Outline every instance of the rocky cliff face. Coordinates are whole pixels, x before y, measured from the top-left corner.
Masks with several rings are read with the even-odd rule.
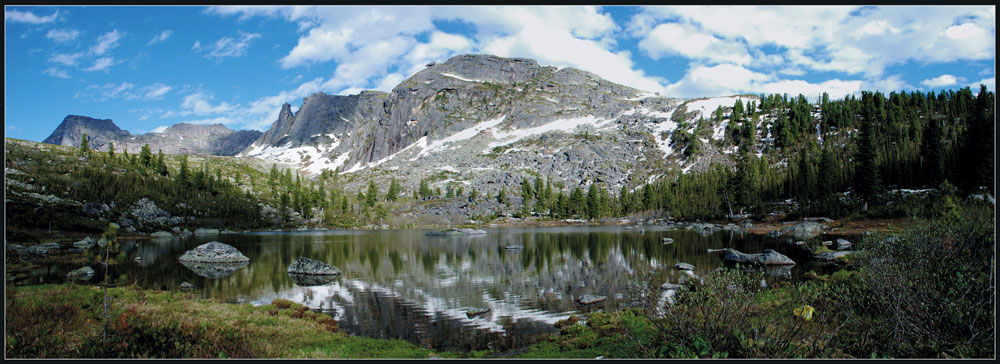
[[[367,183],[368,177],[385,186],[392,176],[413,189],[422,177],[433,180],[431,188],[452,184],[496,193],[501,187],[513,185],[537,173],[572,186],[597,182],[616,189],[623,185],[633,186],[667,174],[705,168],[711,164],[728,162],[727,152],[713,147],[708,139],[719,140],[724,123],[706,123],[699,134],[691,127],[701,117],[708,119],[717,106],[731,107],[738,97],[692,100],[661,97],[611,82],[582,70],[541,66],[533,60],[480,55],[460,55],[440,64],[433,64],[400,83],[391,93],[369,92],[348,96],[332,96],[320,93],[305,98],[302,107],[294,114],[286,104],[270,130],[240,154],[299,165],[304,172],[319,173],[325,169],[357,174],[356,183]],[[701,154],[713,157],[710,161],[680,153],[695,139],[703,140]]]
[[[98,148],[102,147],[106,149],[108,142],[127,139],[130,135],[129,131],[122,130],[109,119],[96,119],[84,116],[72,115],[68,115],[58,127],[53,132],[50,136],[43,140],[44,143],[68,146],[79,146],[81,142],[83,134],[87,134],[89,139],[89,144],[93,147]]]
[[[154,132],[135,135],[121,129],[109,119],[101,120],[83,116],[70,115],[65,118],[52,134],[42,142],[46,143],[69,146],[79,146],[84,132],[88,135],[90,146],[97,150],[107,151],[110,143],[114,143],[116,151],[121,151],[126,148],[131,153],[137,152],[147,143],[154,152],[160,150],[168,154],[192,154],[233,156],[262,135],[257,131],[234,131],[220,124],[212,125],[199,125],[179,123],[159,133]]]

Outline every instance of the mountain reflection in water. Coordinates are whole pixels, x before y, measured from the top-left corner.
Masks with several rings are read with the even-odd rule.
[[[663,230],[650,226],[642,230],[613,226],[597,227],[502,228],[488,229],[488,235],[451,237],[424,236],[427,230],[274,232],[192,236],[184,239],[125,241],[120,245],[129,257],[113,274],[123,274],[143,287],[153,289],[176,289],[181,282],[192,282],[201,295],[231,302],[266,304],[277,298],[289,299],[334,316],[344,331],[352,334],[378,338],[400,338],[425,347],[444,350],[507,349],[528,345],[533,335],[558,331],[552,324],[575,313],[651,305],[663,298],[659,286],[668,280],[676,284],[684,273],[672,268],[678,262],[694,264],[697,277],[724,265],[718,255],[705,253],[707,249],[732,248],[753,254],[770,247],[800,262],[809,261],[783,239],[724,231],[707,236],[684,230]],[[224,277],[210,278],[184,267],[177,259],[185,251],[212,240],[232,245],[251,259],[249,264]],[[341,269],[344,273],[327,282],[300,281],[300,285],[286,272],[291,261],[300,256],[326,262]],[[798,277],[806,270],[801,263],[771,279]],[[606,296],[607,300],[587,306],[576,302],[583,295]],[[48,275],[62,274],[78,267],[61,267],[53,273],[36,278],[45,282],[54,280]],[[466,314],[469,309],[490,309],[485,313],[471,317]],[[662,244],[664,236],[675,239],[673,244]],[[510,245],[522,245],[522,250],[507,250]],[[137,263],[130,258],[136,256],[143,258]]]

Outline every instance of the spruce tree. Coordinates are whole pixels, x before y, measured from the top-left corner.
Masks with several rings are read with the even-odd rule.
[[[879,172],[876,165],[875,144],[875,132],[877,112],[875,104],[875,97],[869,92],[862,92],[862,117],[857,136],[857,154],[855,172],[855,189],[866,204],[875,194],[879,183]]]

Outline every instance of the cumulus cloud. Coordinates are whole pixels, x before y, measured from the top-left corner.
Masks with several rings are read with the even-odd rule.
[[[689,26],[682,29],[689,37],[702,39],[711,44],[711,39],[743,40],[753,51],[767,49],[769,54],[780,54],[791,63],[784,66],[800,66],[819,71],[832,71],[863,75],[873,79],[881,77],[886,67],[911,61],[926,62],[946,62],[990,59],[995,53],[995,8],[984,6],[900,6],[862,8],[842,6],[792,6],[788,7],[756,6],[679,6],[675,7],[648,7],[631,19],[627,29],[653,50],[670,46],[653,47],[662,35],[652,31],[658,27],[676,22]],[[749,66],[768,66],[754,61]]]
[[[212,105],[210,101],[215,97],[202,91],[198,91],[184,97],[181,105],[188,113],[182,115],[188,115],[192,113],[199,116],[222,113],[233,110],[234,106],[225,102],[222,102],[216,105]]]
[[[650,57],[656,60],[666,55],[679,55],[690,59],[732,63],[742,65],[746,65],[753,61],[745,46],[737,41],[727,41],[710,34],[705,34],[694,29],[689,25],[684,25],[676,23],[663,23],[652,29],[645,38],[639,42],[639,48],[648,53]]]
[[[92,66],[84,69],[84,71],[105,71],[111,66],[115,64],[113,57],[103,57],[95,60]]]
[[[995,90],[995,76],[990,78],[982,79],[982,80],[968,84],[967,87],[971,88],[975,92],[979,91],[980,85],[986,85],[987,89],[991,90]]]
[[[108,51],[118,46],[118,42],[124,37],[125,33],[114,29],[113,31],[102,35],[98,38],[96,43],[90,48],[89,53],[93,55],[102,55]]]
[[[5,9],[5,22],[20,23],[41,24],[54,22],[57,18],[59,13],[57,9],[53,14],[46,16],[38,16],[30,11],[8,10]]]
[[[172,34],[172,30],[164,30],[153,37],[147,44],[148,46],[163,42],[167,40]]]
[[[52,29],[46,33],[46,38],[50,39],[57,42],[67,42],[75,40],[80,34],[79,30],[71,29]]]
[[[922,85],[933,88],[948,86],[957,84],[958,80],[955,76],[948,74],[944,74],[934,78],[926,79],[920,82]]]
[[[79,58],[83,56],[83,53],[66,54],[60,53],[56,53],[51,56],[49,60],[51,62],[60,63],[67,66],[73,66],[77,65]]]
[[[214,43],[206,46],[202,46],[200,41],[196,41],[192,48],[197,53],[204,53],[205,58],[214,59],[220,63],[224,58],[235,57],[240,57],[244,55],[254,40],[262,36],[257,33],[249,33],[240,31],[238,37],[225,37],[221,38]]]
[[[53,77],[61,78],[65,79],[69,79],[70,77],[66,71],[61,69],[58,69],[54,67],[51,67],[43,71],[43,73]]]

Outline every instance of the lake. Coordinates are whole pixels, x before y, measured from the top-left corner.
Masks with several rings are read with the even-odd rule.
[[[425,236],[426,230],[356,231],[352,230],[238,233],[159,240],[122,240],[121,247],[128,257],[115,271],[147,289],[176,289],[181,282],[191,282],[200,296],[235,303],[269,304],[274,298],[285,298],[333,316],[346,333],[377,338],[400,338],[422,346],[440,350],[512,349],[529,344],[533,335],[558,332],[553,324],[576,313],[636,307],[663,299],[659,286],[667,280],[676,284],[684,274],[672,267],[679,262],[694,264],[698,277],[724,265],[718,254],[708,254],[705,250],[729,247],[748,253],[759,253],[766,248],[775,249],[801,263],[771,279],[797,279],[806,269],[808,258],[787,243],[787,239],[725,231],[706,236],[687,230],[666,230],[653,226],[576,226],[572,227],[498,228],[486,229],[487,235],[455,237]],[[250,259],[249,263],[222,277],[207,278],[179,263],[177,258],[186,251],[211,240],[233,245]],[[324,261],[341,269],[344,273],[330,281],[298,282],[287,274],[288,265],[299,256]],[[67,271],[77,267],[49,267],[33,274],[32,283],[61,282]],[[576,301],[583,295],[607,296],[604,302],[584,306]],[[476,317],[467,317],[468,309],[491,309]],[[509,245],[523,245],[521,250],[506,250]],[[663,244],[664,236],[675,239],[673,244]]]

